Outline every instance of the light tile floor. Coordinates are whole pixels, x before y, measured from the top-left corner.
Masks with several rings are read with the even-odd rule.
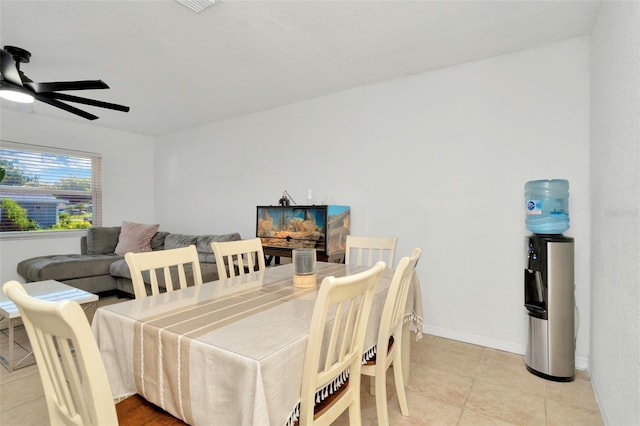
[[[563,383],[548,381],[533,375],[525,370],[523,356],[447,339],[426,335],[419,341],[412,342],[411,363],[411,377],[407,387],[407,394],[410,416],[404,418],[400,413],[390,370],[388,375],[389,425],[439,425],[480,426],[487,425],[504,426],[511,425],[578,426],[604,425],[593,393],[590,380],[584,372],[579,372],[573,382]],[[15,425],[48,425],[48,417],[37,367],[33,365],[10,373],[0,365],[0,424],[4,426]],[[377,425],[375,398],[368,393],[368,378],[364,378],[362,397],[363,425]],[[0,336],[0,351],[4,351],[8,343],[6,337]],[[346,414],[336,421],[337,426],[349,424]]]
[[[387,373],[387,395],[389,402],[389,425],[448,425],[471,426],[496,425],[575,426],[604,425],[594,396],[590,380],[584,372],[578,371],[574,382],[563,383],[544,380],[528,372],[524,365],[524,356],[428,335],[424,336],[419,342],[412,342],[411,361],[411,376],[406,389],[410,415],[406,418],[401,415],[393,383],[392,370]],[[369,394],[363,381],[362,404],[363,425],[377,426],[375,398]],[[335,425],[348,425],[348,417],[345,413]]]

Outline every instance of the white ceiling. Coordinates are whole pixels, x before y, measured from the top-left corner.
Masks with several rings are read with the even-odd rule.
[[[31,62],[20,67],[33,81],[103,79],[112,89],[69,93],[131,106],[129,114],[78,105],[99,116],[96,125],[147,135],[161,135],[240,115],[263,110],[385,80],[470,61],[590,33],[599,5],[599,1],[301,1],[219,1],[198,15],[173,0],[133,1],[44,1],[0,0],[0,44],[22,47],[32,53]],[[81,121],[86,120],[37,101],[33,107],[34,113]],[[17,108],[14,104],[2,100],[2,108]]]

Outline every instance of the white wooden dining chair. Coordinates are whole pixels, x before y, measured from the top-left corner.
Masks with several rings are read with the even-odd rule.
[[[402,360],[403,332],[404,318],[407,299],[416,265],[422,253],[421,248],[415,248],[410,257],[403,257],[396,268],[387,295],[383,309],[378,333],[376,354],[375,359],[368,361],[362,368],[362,375],[370,376],[376,399],[378,426],[389,426],[386,386],[386,373],[389,367],[393,365],[394,379],[401,412],[404,417],[409,415],[404,382]]]
[[[348,235],[346,239],[345,258],[345,263],[352,265],[371,266],[378,261],[384,261],[389,269],[394,267],[395,252],[397,243],[397,237],[364,237]]]
[[[329,425],[343,412],[348,409],[350,425],[361,425],[360,389],[362,358],[364,339],[377,283],[385,267],[384,262],[378,262],[374,267],[359,273],[338,278],[332,276],[324,278],[320,286],[311,321],[310,330],[304,359],[300,406],[299,425]],[[316,393],[328,388],[329,397],[316,405]]]
[[[221,242],[212,242],[211,246],[215,256],[219,279],[223,279],[232,277],[250,272],[264,270],[266,266],[263,248],[260,238],[253,239]]]
[[[125,258],[130,271],[136,300],[148,296],[145,281],[147,275],[151,288],[151,295],[160,294],[159,275],[168,293],[178,288],[186,288],[190,281],[195,285],[201,285],[203,281],[197,250],[195,246],[191,246],[172,249],[135,253],[126,253]],[[174,289],[174,281],[177,281],[176,285]]]
[[[51,425],[139,425],[143,424],[164,425],[176,425],[184,423],[145,400],[137,394],[114,405],[111,388],[99,350],[85,313],[76,301],[62,301],[54,302],[41,300],[28,295],[22,285],[16,281],[9,281],[3,285],[3,290],[7,297],[15,303],[20,313],[33,350],[43,387]]]

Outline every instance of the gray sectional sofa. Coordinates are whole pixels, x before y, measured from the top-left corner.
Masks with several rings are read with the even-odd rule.
[[[127,297],[135,297],[129,269],[123,256],[114,253],[120,233],[120,227],[97,227],[88,229],[86,236],[81,237],[80,254],[50,255],[31,258],[20,262],[17,267],[17,272],[28,282],[47,280],[55,280],[89,292],[101,295],[115,294]],[[153,237],[150,244],[152,250],[161,250],[196,245],[204,282],[218,280],[217,268],[210,243],[214,241],[231,241],[240,239],[240,234],[236,233],[217,235],[187,235],[159,231]]]

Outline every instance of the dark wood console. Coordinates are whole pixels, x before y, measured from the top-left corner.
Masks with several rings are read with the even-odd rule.
[[[276,265],[280,264],[280,258],[283,257],[292,258],[292,249],[286,248],[263,247],[265,258],[266,265],[270,265],[272,261]],[[327,255],[326,253],[317,251],[316,254],[316,260],[321,261],[335,263],[344,263],[345,252],[344,251],[332,253]]]

